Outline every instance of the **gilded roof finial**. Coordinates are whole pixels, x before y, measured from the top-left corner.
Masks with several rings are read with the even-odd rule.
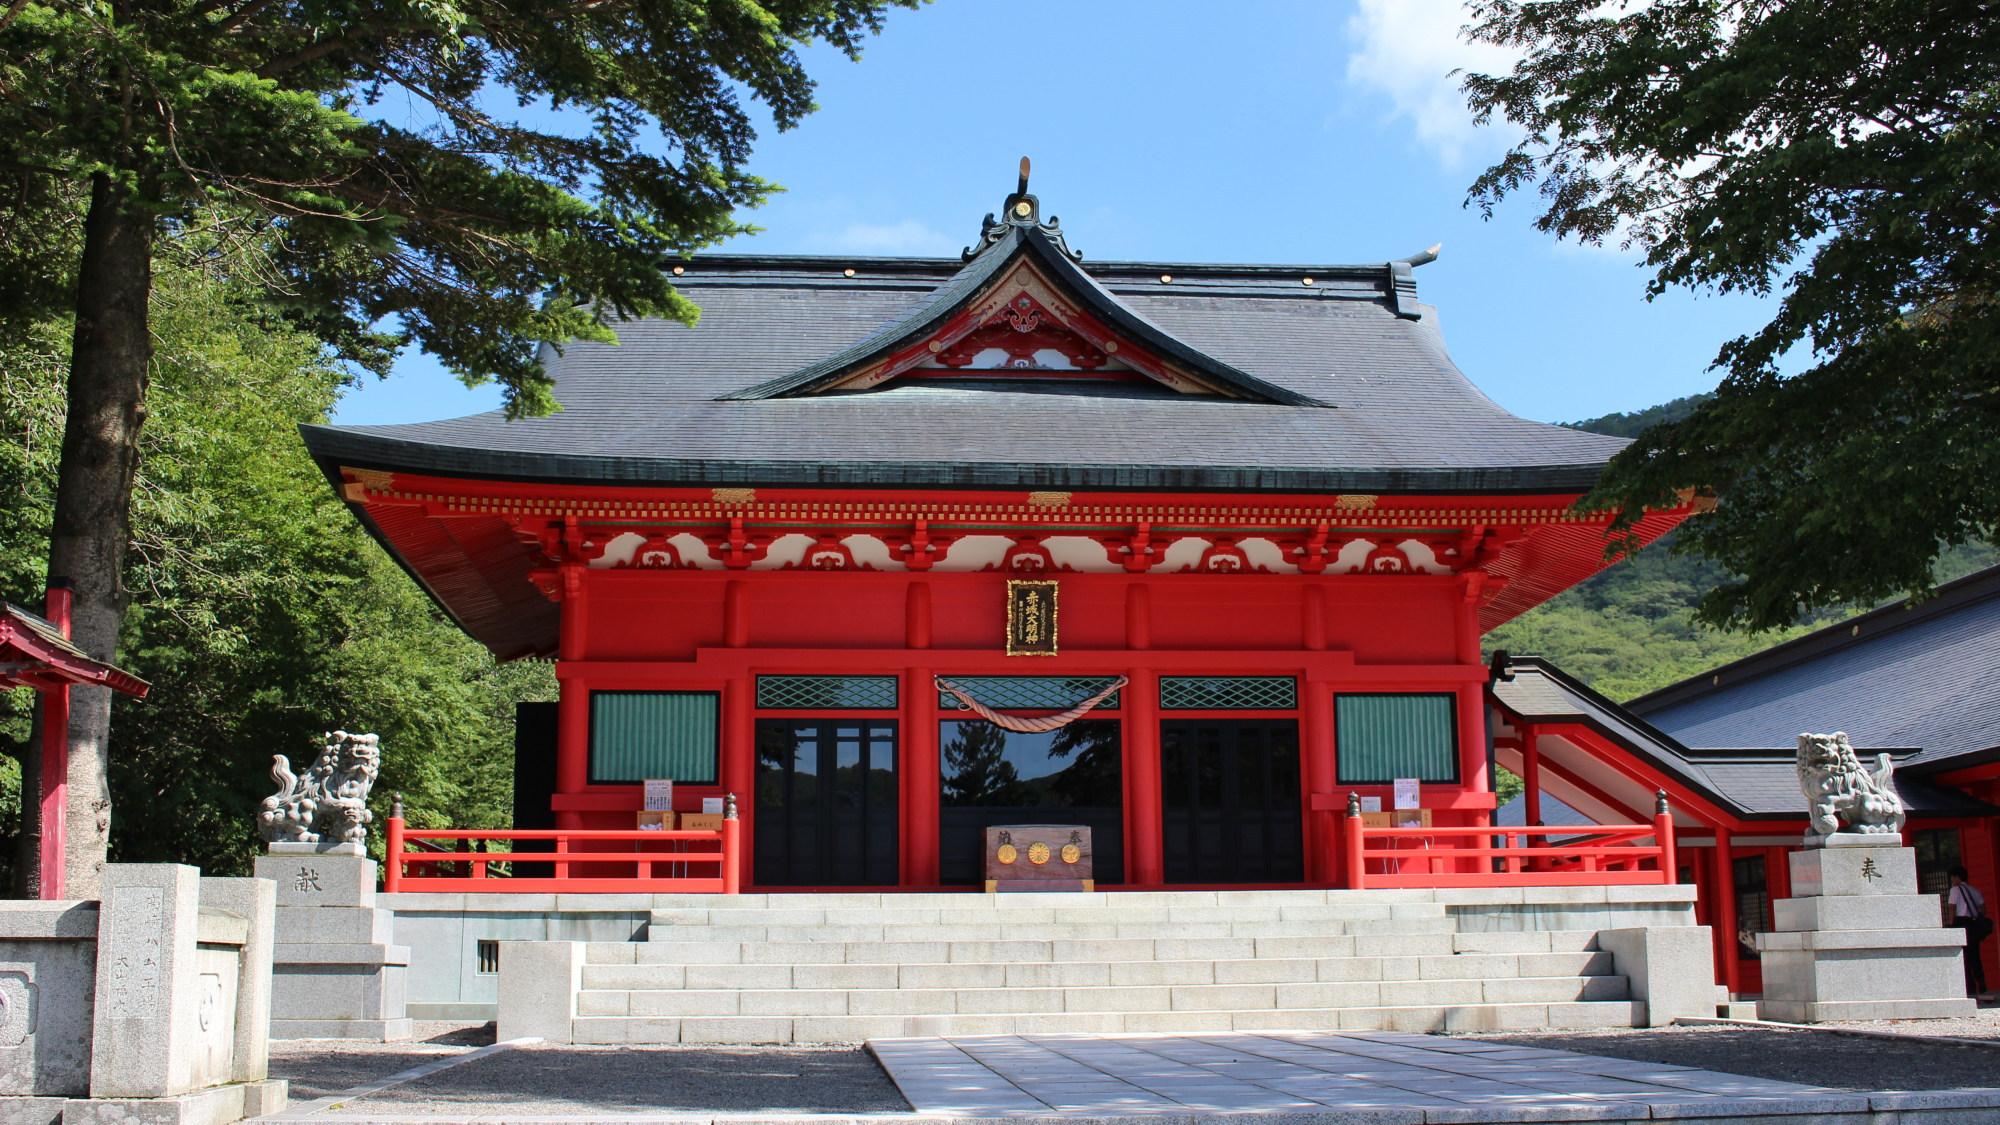
[[[962,256],[967,261],[1006,238],[1012,228],[1036,229],[1053,241],[1071,258],[1080,260],[1082,256],[1068,249],[1062,238],[1058,221],[1052,217],[1045,223],[1041,220],[1038,198],[1028,192],[1031,163],[1028,157],[1022,156],[1019,167],[1019,177],[1016,190],[1006,198],[998,221],[990,212],[983,221],[980,245],[965,250]]]

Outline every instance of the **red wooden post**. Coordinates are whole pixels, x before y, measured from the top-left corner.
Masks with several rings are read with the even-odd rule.
[[[1541,762],[1538,744],[1538,733],[1532,724],[1522,723],[1518,727],[1522,743],[1524,790],[1523,794],[1524,824],[1531,827],[1543,826],[1541,774]]]
[[[1365,882],[1365,862],[1363,854],[1363,821],[1361,816],[1358,794],[1350,792],[1347,813],[1343,823],[1344,853],[1346,876],[1342,884],[1349,889],[1363,889]]]
[[[387,893],[397,893],[402,877],[405,823],[400,794],[396,794],[387,823],[385,843],[385,861],[383,877],[383,890]]]
[[[1673,822],[1665,789],[1657,790],[1656,811],[1654,819],[1655,841],[1660,856],[1659,863],[1662,874],[1661,883],[1668,885],[1678,882],[1678,875]]]
[[[725,813],[721,831],[723,893],[732,895],[741,893],[741,867],[742,857],[740,823],[737,814],[735,793],[731,792],[725,796]]]
[[[934,672],[929,666],[908,668],[903,690],[903,712],[905,720],[900,751],[900,873],[904,886],[926,886],[938,883],[940,773],[939,722]]]
[[[1725,827],[1718,825],[1715,829],[1715,900],[1713,913],[1719,964],[1725,985],[1733,997],[1740,985],[1736,890],[1734,878],[1731,832]]]
[[[1134,668],[1126,671],[1130,681],[1123,694],[1126,789],[1126,834],[1131,861],[1126,876],[1128,883],[1153,886],[1164,884],[1163,847],[1164,817],[1161,772],[1161,732],[1158,711],[1159,681],[1152,669]]]
[[[65,898],[65,868],[70,699],[70,686],[65,684],[41,691],[42,717],[42,742],[40,786],[39,895],[45,901]],[[65,578],[52,578],[46,591],[45,616],[66,639],[70,636],[73,593]]]

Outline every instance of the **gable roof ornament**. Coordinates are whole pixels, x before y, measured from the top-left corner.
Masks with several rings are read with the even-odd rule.
[[[1024,157],[1017,190],[1008,196],[1002,218],[989,215],[980,247],[967,249],[960,271],[888,324],[845,348],[786,375],[719,396],[718,401],[758,400],[869,390],[904,375],[919,379],[931,371],[964,370],[976,354],[996,348],[1007,355],[1003,370],[1036,372],[1046,380],[1080,379],[1092,372],[1114,368],[1200,400],[1315,407],[1331,404],[1249,374],[1173,336],[1117,297],[1084,270],[1053,221],[1041,223],[1039,201],[1027,192],[1029,165]],[[1068,369],[1044,367],[1034,357],[1047,350],[1064,355]]]
[[[963,249],[961,259],[967,262],[1006,240],[1007,235],[1015,228],[1029,228],[1037,230],[1074,261],[1082,261],[1082,255],[1068,247],[1059,226],[1059,219],[1053,216],[1045,224],[1040,221],[1040,205],[1037,197],[1028,193],[1031,164],[1029,157],[1023,156],[1020,161],[1018,186],[1006,199],[998,221],[992,212],[984,216],[980,241],[977,246]]]

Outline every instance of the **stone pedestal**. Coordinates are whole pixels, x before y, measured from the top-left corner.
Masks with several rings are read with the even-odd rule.
[[[383,1041],[412,1038],[415,1030],[405,1008],[405,981],[409,959],[408,947],[392,944],[393,912],[375,905],[377,863],[360,854],[359,845],[272,844],[272,853],[256,859],[256,875],[276,882],[278,898],[271,1007],[271,1035],[275,1038],[339,1038]]]
[[[1773,903],[1776,931],[1756,938],[1762,958],[1764,996],[1758,1008],[1763,1019],[1807,1023],[1852,1020],[1962,1017],[1976,1013],[1976,1002],[1963,996],[1962,931],[1942,926],[1938,898],[1917,893],[1914,851],[1899,845],[1898,837],[1830,836],[1833,845],[1809,838],[1807,848],[1789,857],[1794,897]]]

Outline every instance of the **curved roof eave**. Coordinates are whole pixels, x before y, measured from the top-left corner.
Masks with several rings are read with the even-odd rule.
[[[323,425],[305,425],[300,428],[311,454],[331,473],[341,466],[413,472],[443,476],[528,482],[586,482],[627,486],[901,487],[920,488],[1228,491],[1354,492],[1459,494],[1587,492],[1604,468],[1601,462],[1533,466],[1383,467],[1266,466],[910,461],[905,462],[750,459],[712,460],[597,456],[468,448],[412,441]]]

